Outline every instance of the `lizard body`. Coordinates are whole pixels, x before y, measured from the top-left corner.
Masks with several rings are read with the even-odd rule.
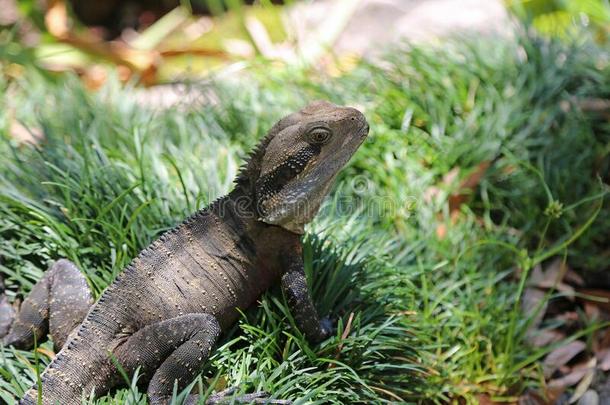
[[[303,269],[301,237],[304,225],[313,218],[338,173],[364,140],[368,132],[368,125],[363,115],[353,108],[341,107],[325,102],[316,102],[279,121],[259,144],[239,173],[234,190],[164,234],[136,257],[106,290],[85,316],[83,310],[89,307],[90,295],[86,284],[75,278],[74,266],[66,260],[58,261],[33,289],[23,304],[4,340],[5,344],[26,347],[32,344],[34,337],[41,340],[49,328],[55,342],[63,342],[74,323],[82,322],[69,336],[66,343],[42,375],[42,404],[79,404],[82,396],[92,393],[97,397],[122,383],[111,354],[130,376],[140,367],[141,381],[148,382],[148,396],[152,404],[166,403],[171,396],[175,380],[179,390],[187,386],[200,371],[220,334],[235,322],[241,310],[248,308],[268,288],[279,281],[299,327],[311,341],[324,339],[329,333],[328,325],[319,319],[307,288]],[[35,386],[26,393],[22,404],[35,404],[38,398]],[[70,280],[69,289],[61,284]]]

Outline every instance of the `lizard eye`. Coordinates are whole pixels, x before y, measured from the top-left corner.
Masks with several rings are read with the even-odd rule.
[[[328,128],[323,126],[317,126],[308,131],[307,137],[309,142],[313,144],[324,144],[329,140],[332,135],[332,131]]]

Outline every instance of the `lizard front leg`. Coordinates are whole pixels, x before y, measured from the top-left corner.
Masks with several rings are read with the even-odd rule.
[[[294,317],[298,327],[305,335],[310,342],[318,342],[323,340],[329,336],[332,332],[330,321],[324,319],[320,319],[314,305],[313,300],[309,291],[305,274],[302,256],[302,247],[299,243],[293,250],[284,256],[284,264],[287,270],[281,278],[282,289],[286,297],[289,308]]]
[[[62,258],[56,262],[33,287],[30,293],[23,302],[8,332],[3,339],[4,345],[13,345],[18,348],[29,348],[33,345],[35,340],[40,341],[49,330],[57,350],[61,348],[74,328],[80,324],[83,320],[93,302],[91,294],[85,278],[73,263]]]

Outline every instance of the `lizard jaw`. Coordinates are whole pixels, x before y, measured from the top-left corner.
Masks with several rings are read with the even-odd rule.
[[[365,121],[362,126],[355,133],[353,137],[346,138],[343,142],[340,149],[332,159],[324,160],[324,164],[316,164],[320,159],[311,162],[306,166],[312,166],[310,170],[305,170],[288,183],[285,188],[265,203],[265,214],[259,220],[272,225],[280,226],[291,232],[298,234],[304,234],[304,226],[312,220],[318,212],[323,201],[333,184],[339,172],[343,168],[365,139],[369,128]]]
[[[291,232],[298,234],[303,234],[305,224],[309,223],[318,212],[323,200],[333,183],[337,173],[336,173],[324,182],[314,177],[303,181],[299,183],[301,186],[285,190],[280,197],[283,202],[272,207],[266,215],[259,220],[269,224],[280,226]]]

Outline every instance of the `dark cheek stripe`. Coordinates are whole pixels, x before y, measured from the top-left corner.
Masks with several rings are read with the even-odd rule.
[[[319,145],[308,145],[290,156],[273,171],[259,178],[256,183],[256,187],[259,204],[278,193],[284,188],[286,184],[303,171],[306,166],[315,156],[319,155],[321,148]]]

